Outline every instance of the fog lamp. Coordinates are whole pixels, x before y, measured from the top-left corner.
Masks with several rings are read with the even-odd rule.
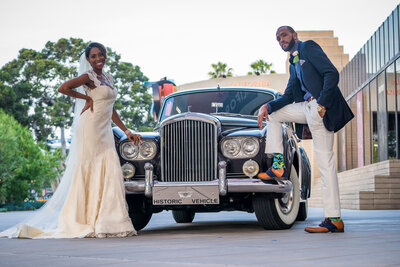
[[[124,179],[128,179],[134,176],[135,172],[135,168],[132,164],[128,163],[124,163],[126,164],[123,164],[121,168],[122,168],[123,177]]]
[[[251,160],[246,161],[243,165],[242,169],[244,174],[250,178],[252,178],[256,175],[258,174],[259,170],[259,166],[257,162],[253,160],[249,159]]]

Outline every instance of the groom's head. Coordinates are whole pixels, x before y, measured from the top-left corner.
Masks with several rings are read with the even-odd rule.
[[[297,41],[298,41],[298,37],[297,34],[292,27],[288,26],[282,26],[278,28],[276,32],[276,37],[279,44],[283,50],[287,52],[292,50],[292,49]]]

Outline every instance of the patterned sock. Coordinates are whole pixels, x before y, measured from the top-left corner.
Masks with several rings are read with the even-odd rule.
[[[280,169],[284,168],[285,166],[284,167],[283,154],[281,153],[274,153],[274,158],[272,168],[275,169],[279,170]]]
[[[330,220],[336,222],[340,221],[341,219],[341,217],[329,217]]]

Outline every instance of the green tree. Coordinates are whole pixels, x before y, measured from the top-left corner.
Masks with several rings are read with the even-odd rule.
[[[30,49],[23,49],[19,51],[18,57],[5,65],[0,70],[0,107],[6,112],[14,116],[22,125],[27,126],[34,132],[37,140],[42,141],[54,136],[55,129],[60,127],[63,138],[64,128],[68,128],[72,123],[74,99],[58,93],[57,89],[62,82],[77,76],[78,61],[81,54],[89,43],[77,38],[63,38],[55,42],[47,42],[45,46],[40,52]],[[111,74],[115,79],[116,86],[119,90],[119,96],[115,105],[120,114],[121,118],[129,128],[137,129],[141,126],[152,126],[152,120],[148,115],[151,105],[151,97],[143,83],[148,79],[143,74],[138,66],[120,60],[121,56],[108,47],[108,62],[105,71]]]
[[[253,74],[257,75],[269,73],[276,73],[275,71],[271,69],[273,64],[271,63],[265,62],[265,61],[261,59],[252,63],[250,66],[252,70],[252,72],[248,72],[248,75],[253,75]]]
[[[217,78],[221,78],[232,77],[233,75],[232,70],[233,70],[232,68],[228,68],[226,63],[219,62],[216,64],[211,64],[211,67],[214,69],[208,73],[210,79]]]
[[[0,203],[19,202],[33,198],[32,190],[38,192],[45,187],[49,187],[51,182],[61,173],[60,165],[61,155],[59,150],[54,153],[49,152],[43,144],[36,144],[28,128],[24,127],[11,116],[7,115],[4,111],[0,109]]]

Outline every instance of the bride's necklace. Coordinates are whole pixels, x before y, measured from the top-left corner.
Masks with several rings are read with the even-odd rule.
[[[96,73],[98,80],[101,81],[103,80],[103,73],[99,75],[99,74]]]
[[[108,81],[108,80],[104,74],[102,72],[100,75],[96,73],[97,79],[101,82],[99,83],[104,84],[106,85],[112,89],[114,89]]]

